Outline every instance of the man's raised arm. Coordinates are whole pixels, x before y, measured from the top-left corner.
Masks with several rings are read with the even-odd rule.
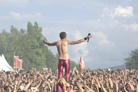
[[[49,46],[56,46],[57,42],[50,43],[45,40],[42,41]]]
[[[72,41],[68,40],[68,44],[72,45],[77,44],[78,44],[85,41],[86,40],[91,38],[93,36],[91,35],[88,36],[82,39],[76,41]]]

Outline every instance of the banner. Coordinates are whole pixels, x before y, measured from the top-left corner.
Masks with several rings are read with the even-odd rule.
[[[85,69],[85,64],[84,63],[83,56],[80,57],[79,66],[80,69]]]
[[[14,68],[18,68],[18,62],[19,56],[14,56]]]
[[[23,68],[23,60],[21,59],[19,59],[19,69],[22,70]]]

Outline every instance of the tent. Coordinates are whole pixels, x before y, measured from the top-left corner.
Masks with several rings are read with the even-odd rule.
[[[13,69],[8,63],[5,58],[3,54],[2,55],[1,57],[0,55],[0,71],[4,70],[5,71],[13,71]]]

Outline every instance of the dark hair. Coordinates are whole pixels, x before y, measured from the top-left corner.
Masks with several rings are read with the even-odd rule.
[[[19,77],[19,74],[17,74],[16,73],[15,78]]]
[[[60,38],[63,39],[66,37],[66,32],[61,32],[60,34]]]

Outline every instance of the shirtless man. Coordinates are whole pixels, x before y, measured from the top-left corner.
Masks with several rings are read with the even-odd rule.
[[[91,35],[90,35],[82,39],[75,41],[73,41],[67,40],[67,34],[65,32],[61,32],[60,35],[61,40],[51,43],[50,43],[45,40],[42,41],[49,46],[56,46],[58,51],[59,56],[58,67],[58,79],[62,77],[63,73],[63,66],[65,69],[65,77],[67,80],[68,81],[69,81],[69,77],[70,63],[68,51],[68,45],[71,45],[78,44],[85,41],[86,40],[91,38],[93,36]],[[62,88],[61,90],[60,86],[57,85],[56,92],[62,92]],[[71,89],[67,88],[67,92],[71,91],[69,90]]]

